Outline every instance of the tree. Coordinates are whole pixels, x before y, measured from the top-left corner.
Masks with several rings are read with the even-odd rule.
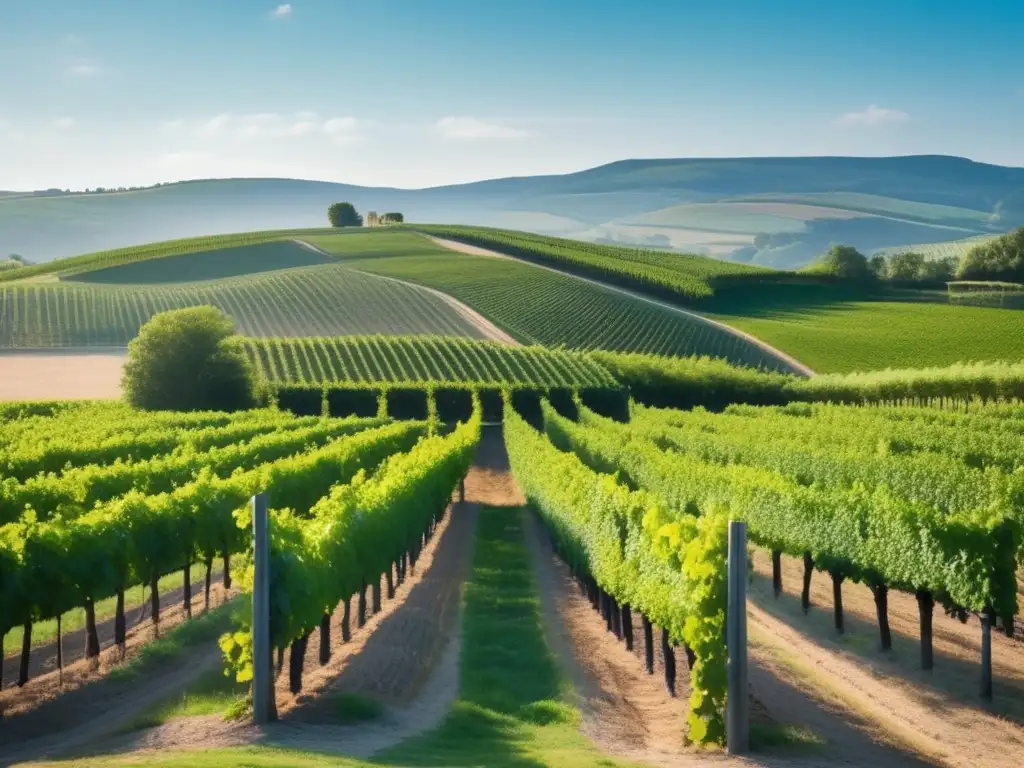
[[[339,202],[331,205],[328,209],[328,218],[332,227],[359,227],[363,225],[363,219],[352,204],[348,202]]]
[[[1014,231],[975,246],[961,260],[957,273],[958,280],[967,280],[1024,282],[1024,226]]]
[[[914,252],[895,253],[889,258],[887,268],[887,275],[890,280],[897,281],[914,281],[920,279],[923,266],[925,262],[925,258],[922,254]]]
[[[382,216],[384,223],[404,223],[404,215],[400,212],[392,212],[386,213]]]
[[[844,245],[834,245],[806,269],[807,272],[838,277],[846,280],[857,281],[868,281],[874,279],[874,275],[866,257],[853,247]]]
[[[137,337],[130,344],[122,382],[126,399],[134,406],[146,409],[189,410],[234,410],[254,407],[257,403],[255,374],[230,319],[215,307],[203,306],[160,313],[143,325]]]
[[[886,279],[888,274],[888,268],[886,258],[880,254],[875,254],[869,261],[869,267],[877,279],[882,280]]]

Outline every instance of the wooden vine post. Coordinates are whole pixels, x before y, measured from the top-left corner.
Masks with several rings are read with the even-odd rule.
[[[980,695],[984,700],[991,701],[993,696],[992,652],[991,647],[991,616],[986,612],[982,612],[980,617],[982,633],[981,654],[981,676]]]
[[[253,618],[252,623],[253,645],[253,725],[263,725],[277,718],[274,685],[274,672],[270,641],[270,594],[268,508],[267,495],[262,493],[252,497],[254,548],[254,576],[252,598]]]
[[[747,578],[747,526],[745,522],[730,521],[728,532],[728,559],[727,563],[728,597],[726,620],[726,634],[728,659],[727,676],[726,731],[728,753],[733,754],[744,754],[749,748],[749,716],[747,650],[746,584]]]

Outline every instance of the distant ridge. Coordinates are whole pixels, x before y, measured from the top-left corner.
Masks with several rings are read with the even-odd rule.
[[[193,180],[110,194],[15,196],[0,192],[0,256],[17,252],[37,261],[154,241],[207,234],[321,226],[328,203],[347,199],[363,210],[399,210],[411,221],[461,223],[513,228],[579,238],[688,250],[776,267],[797,267],[832,242],[847,242],[867,251],[913,243],[931,243],[1005,231],[1024,223],[1024,168],[1004,167],[941,154],[887,157],[791,157],[626,159],[566,174],[512,177],[417,189],[361,186],[335,182],[276,178],[237,178]]]

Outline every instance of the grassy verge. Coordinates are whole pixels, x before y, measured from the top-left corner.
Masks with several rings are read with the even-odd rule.
[[[140,584],[125,590],[125,609],[129,625],[134,621],[133,611],[137,611],[148,599],[148,589]],[[38,647],[56,641],[56,618],[34,623],[32,630],[33,647]],[[62,633],[66,635],[83,629],[85,625],[85,609],[79,607],[67,611],[62,617]],[[5,634],[3,641],[3,653],[5,658],[20,653],[21,649],[23,629],[18,627]],[[98,623],[113,619],[116,611],[116,597],[111,597],[96,603],[96,619]],[[180,588],[183,582],[182,572],[178,571],[167,575],[159,580],[159,590],[161,594]],[[222,575],[222,565],[218,562],[212,571],[212,580],[215,584]],[[199,566],[192,569],[193,579],[205,577],[205,567]]]
[[[248,684],[240,684],[224,674],[224,670],[219,666],[206,672],[182,691],[180,696],[161,703],[142,713],[123,729],[126,732],[159,726],[175,718],[189,716],[219,714],[225,714],[233,708],[239,707],[247,696]]]
[[[232,614],[241,601],[248,599],[248,595],[240,595],[218,607],[191,620],[182,622],[158,639],[145,644],[129,662],[112,670],[107,678],[113,680],[136,680],[142,685],[145,676],[154,668],[179,659],[183,660],[198,645],[215,643],[219,636],[230,629],[232,622]]]
[[[578,730],[579,714],[564,700],[568,689],[546,644],[541,623],[539,600],[525,549],[522,511],[484,508],[481,512],[472,575],[466,586],[460,676],[460,696],[442,725],[435,731],[410,740],[366,762],[339,757],[263,747],[93,758],[69,763],[78,766],[116,766],[135,765],[208,768],[282,768],[286,766],[298,768],[390,766],[487,766],[491,768],[584,768],[625,765],[603,756]]]
[[[732,311],[715,309],[709,316],[747,332],[789,354],[819,373],[846,372],[887,368],[945,366],[958,362],[1003,360],[1017,361],[1024,357],[1024,312],[1019,310],[977,307],[924,302],[868,301],[844,301],[813,306],[774,307],[768,310],[754,309],[748,312],[739,307]]]

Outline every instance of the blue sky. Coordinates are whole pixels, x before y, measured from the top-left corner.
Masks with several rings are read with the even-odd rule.
[[[627,157],[941,153],[1024,166],[1024,1],[892,0],[772,0],[612,2],[605,0],[376,0],[296,0],[289,4],[248,0],[0,0],[0,180],[0,189],[127,185],[188,178],[236,176],[291,176],[373,185],[424,186],[500,176],[567,172]]]

